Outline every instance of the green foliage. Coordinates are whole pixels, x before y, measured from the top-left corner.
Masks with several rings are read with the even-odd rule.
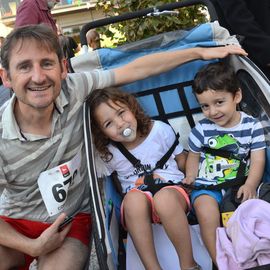
[[[175,15],[165,16],[166,15],[139,18],[113,24],[114,25],[100,28],[97,30],[101,33],[112,40],[112,44],[116,46],[126,42],[131,42],[152,36],[160,33],[182,29],[187,29],[193,26],[207,21],[205,14],[205,7],[199,5],[179,9],[179,14]],[[97,9],[103,12],[107,18],[108,17],[118,15],[128,12],[133,12],[138,10],[160,6],[169,3],[179,2],[176,0],[165,0],[161,1],[151,0],[97,0]],[[117,32],[117,38],[115,35]]]

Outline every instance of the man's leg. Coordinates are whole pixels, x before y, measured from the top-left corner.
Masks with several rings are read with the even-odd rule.
[[[2,270],[11,269],[17,267],[24,266],[25,263],[25,259],[23,254],[17,251],[6,247],[0,246],[0,269]]]
[[[67,237],[64,243],[61,247],[50,253],[46,255],[39,257],[38,262],[38,270],[51,270],[55,269],[62,270],[83,270],[89,257],[90,253],[89,247],[88,247],[80,241],[74,238]]]

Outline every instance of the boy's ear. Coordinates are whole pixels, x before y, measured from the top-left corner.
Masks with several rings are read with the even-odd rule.
[[[236,103],[239,104],[241,102],[242,98],[242,91],[240,87],[235,94],[235,97],[234,98]]]

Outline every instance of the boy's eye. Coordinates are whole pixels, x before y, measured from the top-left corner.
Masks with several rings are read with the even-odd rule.
[[[217,105],[221,105],[225,102],[223,100],[219,100],[218,102],[217,100]]]
[[[202,104],[201,107],[202,110],[207,110],[209,106],[204,104]]]

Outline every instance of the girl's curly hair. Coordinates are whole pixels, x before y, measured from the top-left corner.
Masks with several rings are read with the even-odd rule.
[[[120,102],[126,105],[134,115],[137,121],[137,130],[141,135],[146,136],[150,132],[151,124],[151,118],[145,114],[145,113],[134,96],[134,95],[121,91],[119,88],[110,87],[108,88],[95,90],[91,92],[91,93],[87,99],[87,103],[88,103],[90,107],[91,129],[95,146],[98,151],[101,155],[102,159],[107,162],[111,160],[113,157],[108,148],[108,144],[112,141],[104,135],[101,129],[95,116],[95,111],[98,106],[103,103],[107,103],[111,101],[115,103]]]

